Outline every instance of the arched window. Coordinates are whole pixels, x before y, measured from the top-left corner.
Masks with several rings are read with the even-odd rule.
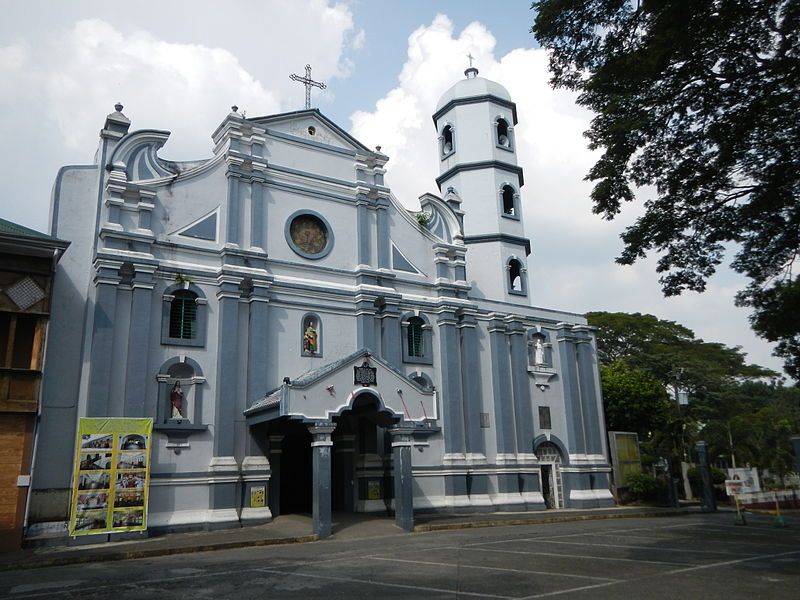
[[[423,334],[423,328],[424,322],[418,317],[413,317],[408,320],[407,334],[408,354],[411,357],[417,358],[425,356],[425,352]]]
[[[510,184],[506,184],[501,187],[500,196],[503,216],[512,218],[519,219],[518,195],[515,189]]]
[[[322,333],[321,320],[319,316],[313,313],[309,313],[304,315],[301,321],[301,340],[302,356],[309,356],[318,357],[322,356]]]
[[[192,292],[186,290],[182,290],[175,293],[170,307],[169,328],[169,337],[175,339],[192,340],[197,338],[197,295]]]
[[[168,287],[163,293],[162,326],[162,336],[161,343],[165,345],[198,346],[205,346],[207,311],[207,301],[201,289],[192,283],[185,282]]]
[[[443,158],[447,157],[455,152],[453,125],[448,124],[442,129],[441,140],[441,154]]]
[[[424,316],[411,313],[404,315],[401,321],[403,332],[403,361],[409,363],[413,363],[432,364],[431,332],[431,328],[427,320]]]
[[[415,371],[409,375],[409,379],[410,379],[419,385],[426,390],[433,390],[433,385],[432,381],[428,375],[424,373],[419,371]]]
[[[509,293],[519,295],[527,295],[527,289],[525,277],[526,271],[522,263],[519,259],[512,257],[507,264],[508,278],[507,280]]]
[[[507,148],[511,148],[511,141],[510,139],[508,122],[503,118],[498,119],[496,124],[497,142],[500,146]]]

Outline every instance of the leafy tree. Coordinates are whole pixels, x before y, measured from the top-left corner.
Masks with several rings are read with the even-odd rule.
[[[642,441],[649,439],[653,431],[661,429],[666,425],[671,407],[665,388],[660,381],[643,369],[630,366],[622,359],[610,365],[601,365],[601,377],[607,429],[614,431],[623,431],[636,432]]]
[[[800,242],[800,1],[786,0],[536,0],[531,7],[537,11],[532,31],[541,45],[550,51],[551,84],[579,92],[578,103],[596,113],[587,135],[590,147],[603,152],[586,177],[595,183],[592,194],[595,212],[613,220],[624,202],[634,201],[634,187],[653,186],[654,194],[645,203],[645,213],[621,235],[625,247],[616,262],[629,265],[654,250],[660,254],[657,268],[665,295],[675,295],[687,290],[704,291],[707,279],[723,261],[728,242],[739,246],[730,266],[750,279],[748,287],[737,295],[737,304],[752,307],[751,321],[757,334],[777,343],[776,353],[785,358],[787,373],[800,377],[800,276],[793,272]]]

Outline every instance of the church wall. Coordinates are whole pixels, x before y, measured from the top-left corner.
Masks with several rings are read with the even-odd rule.
[[[293,171],[302,172],[304,178],[308,177],[321,181],[339,185],[351,186],[354,179],[355,171],[354,163],[355,153],[351,151],[332,152],[302,141],[325,143],[319,137],[324,134],[320,125],[315,124],[318,134],[314,136],[306,135],[299,139],[297,144],[285,139],[277,140],[268,135],[264,147],[264,156],[272,169],[291,175]],[[313,174],[309,172],[308,165],[311,160],[314,165]]]

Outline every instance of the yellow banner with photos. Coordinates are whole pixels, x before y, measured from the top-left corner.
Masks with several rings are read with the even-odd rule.
[[[78,427],[69,535],[73,536],[128,531],[146,530],[147,526],[147,516],[150,464],[150,454],[153,422],[152,418],[81,418]]]

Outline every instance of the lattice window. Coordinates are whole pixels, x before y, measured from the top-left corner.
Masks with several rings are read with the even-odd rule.
[[[25,277],[4,290],[6,294],[21,310],[26,310],[41,300],[45,297],[45,292],[29,277]]]
[[[169,337],[177,339],[195,339],[197,336],[197,295],[189,291],[182,290],[175,293],[174,298],[170,307],[169,332]]]
[[[425,356],[425,348],[423,332],[424,321],[418,317],[411,317],[408,321],[407,335],[408,351],[408,356],[420,358]]]

